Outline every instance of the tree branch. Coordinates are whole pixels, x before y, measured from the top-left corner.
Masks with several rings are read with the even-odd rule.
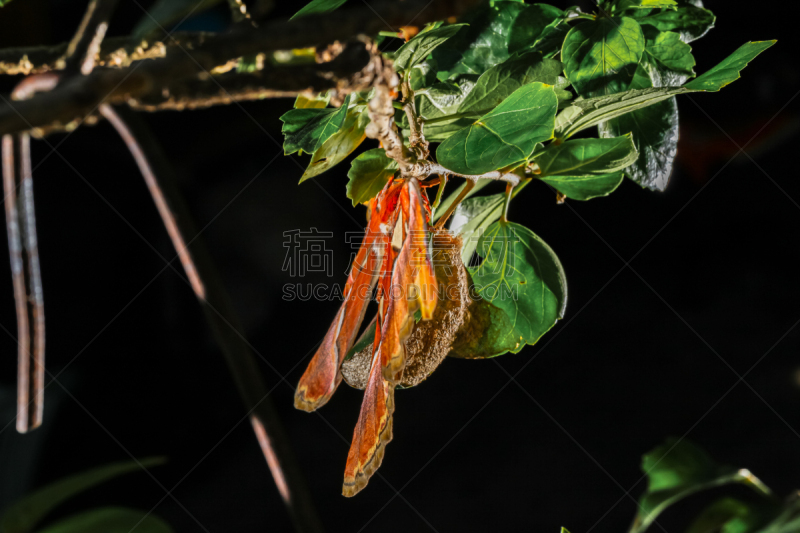
[[[399,28],[413,20],[417,24],[457,16],[473,5],[479,0],[408,0],[404,2],[393,0],[383,0],[367,6],[338,10],[331,13],[292,20],[280,20],[264,23],[260,28],[238,27],[224,33],[211,35],[184,53],[177,51],[155,60],[142,62],[135,66],[117,69],[96,69],[90,75],[66,81],[51,91],[12,105],[7,100],[0,108],[0,134],[40,128],[39,133],[46,132],[47,128],[64,125],[83,118],[102,102],[121,103],[158,91],[180,81],[206,77],[211,70],[233,59],[263,52],[325,45],[336,40],[344,41],[358,34],[376,34],[388,25]]]

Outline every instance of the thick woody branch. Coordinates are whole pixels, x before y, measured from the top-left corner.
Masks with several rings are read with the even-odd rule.
[[[128,105],[137,110],[149,111],[194,109],[227,104],[237,101],[259,100],[267,98],[295,97],[299,94],[330,91],[341,100],[349,93],[367,90],[393,75],[391,65],[384,61],[372,42],[354,41],[345,45],[341,53],[331,61],[319,64],[280,66],[267,65],[260,71],[243,74],[232,72],[209,78],[184,80],[170,84],[167,88],[127,101]]]
[[[389,27],[399,27],[411,23],[418,24],[457,16],[477,3],[477,0],[462,1],[454,0],[408,0],[403,2],[385,0],[362,7],[338,10],[324,15],[303,17],[295,20],[278,20],[262,24],[259,28],[237,27],[228,32],[210,36],[193,48],[167,55],[162,58],[119,69],[95,69],[90,75],[67,81],[52,91],[40,94],[24,102],[0,105],[0,134],[69,123],[83,117],[101,103],[122,103],[165,88],[180,81],[205,76],[216,67],[236,58],[274,50],[282,50],[325,45],[336,40],[345,41],[358,34],[373,35]]]

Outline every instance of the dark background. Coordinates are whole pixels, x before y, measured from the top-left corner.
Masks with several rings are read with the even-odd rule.
[[[558,205],[546,186],[531,186],[512,205],[510,217],[537,232],[560,256],[570,282],[567,315],[539,344],[491,361],[448,360],[421,387],[396,393],[395,435],[379,473],[364,492],[351,500],[340,496],[344,463],[363,393],[344,385],[318,415],[299,412],[292,407],[293,388],[339,305],[333,301],[282,301],[284,283],[343,283],[350,251],[344,233],[361,229],[365,214],[345,197],[347,162],[307,183],[296,185],[308,158],[282,156],[279,116],[291,106],[291,100],[264,101],[192,112],[143,115],[173,167],[239,312],[311,490],[328,531],[520,530],[556,533],[561,525],[576,533],[624,531],[638,509],[632,499],[644,491],[639,457],[671,435],[688,437],[722,462],[751,469],[781,497],[800,487],[800,331],[798,327],[800,191],[796,166],[800,108],[796,29],[781,8],[710,0],[705,4],[717,14],[717,29],[693,45],[700,73],[749,40],[780,40],[720,94],[680,97],[681,140],[675,173],[665,194],[650,192],[627,180],[610,198]],[[120,504],[154,510],[178,531],[288,531],[290,524],[221,357],[189,286],[158,256],[175,256],[139,173],[121,141],[106,123],[34,143],[35,188],[47,314],[47,368],[58,379],[48,387],[44,427],[24,437],[13,430],[16,343],[0,331],[0,505],[60,477],[109,462],[163,454],[170,462],[147,473],[133,473],[60,506],[54,518],[94,506]],[[15,0],[0,11],[0,46],[53,44],[69,39],[82,15],[85,2]],[[313,228],[333,232],[334,279],[317,273],[298,281],[282,271],[284,230]],[[16,332],[8,260],[0,260],[0,326]],[[109,35],[126,35],[143,13],[136,1],[125,1],[113,19]],[[224,6],[188,22],[183,28],[220,29],[228,17]],[[667,514],[664,524],[670,533],[684,527],[691,502]],[[285,3],[275,14],[290,15],[301,3]],[[747,142],[748,157],[736,153]]]

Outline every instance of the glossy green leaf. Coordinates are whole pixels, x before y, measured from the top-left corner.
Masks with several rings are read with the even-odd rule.
[[[590,174],[599,175],[605,174],[623,169],[637,159],[637,152],[630,135],[624,135],[615,138],[597,139],[593,138],[569,140],[559,144],[550,144],[535,160],[541,171],[541,177],[586,175]]]
[[[741,483],[764,495],[769,495],[770,491],[762,482],[747,470],[721,466],[717,464],[701,449],[685,440],[669,439],[662,445],[643,456],[642,469],[648,478],[648,489],[640,500],[640,508],[630,533],[641,533],[669,506],[686,497],[700,491],[732,483]]]
[[[585,97],[617,93],[628,89],[645,48],[645,40],[640,26],[634,19],[626,17],[605,17],[597,20],[582,22],[571,29],[567,35],[562,48],[562,58],[565,74],[578,93]]]
[[[480,174],[499,169],[524,160],[530,155],[537,143],[550,139],[553,133],[553,121],[558,103],[552,86],[536,82],[522,87],[513,93],[494,109],[469,126],[458,131],[441,144],[436,151],[438,163],[454,172],[470,175]]]
[[[525,9],[525,4],[509,1],[502,1],[476,9],[462,20],[470,25],[463,28],[452,38],[432,52],[440,68],[437,76],[441,81],[460,73],[481,74],[493,66],[505,61],[509,56],[508,47],[512,25],[518,14]]]
[[[279,118],[284,123],[281,130],[284,135],[284,154],[289,155],[301,150],[307,153],[314,153],[332,136],[341,129],[347,114],[349,102],[349,96],[340,108],[310,108],[292,109]]]
[[[289,20],[308,15],[328,13],[338,8],[348,0],[312,0],[296,13]]]
[[[680,39],[680,35],[674,32],[662,31],[657,30],[651,26],[643,28],[646,39],[645,57],[643,63],[650,76],[653,87],[682,85],[687,78],[695,75],[693,68],[696,63],[691,51],[691,47]],[[634,84],[631,88],[645,88]]]
[[[437,83],[426,89],[424,93],[417,98],[417,105],[418,115],[425,121],[424,132],[426,139],[431,142],[441,142],[460,129],[470,124],[473,119],[457,114],[458,108],[474,87],[479,77],[470,74],[468,75],[461,75],[450,81]],[[404,135],[408,136],[407,122],[405,122]]]
[[[743,45],[720,63],[700,76],[685,85],[686,89],[697,91],[706,91],[713,92],[718,90],[734,81],[740,77],[740,72],[758,55],[776,43],[775,39],[768,41],[749,42]]]
[[[0,527],[0,531],[7,533],[28,533],[52,510],[65,501],[97,485],[124,474],[159,465],[164,463],[164,458],[150,458],[135,462],[131,461],[109,464],[89,470],[61,479],[42,488],[5,508]]]
[[[301,183],[326,171],[339,163],[357,148],[365,138],[365,129],[369,119],[365,105],[360,104],[348,109],[343,123],[340,129],[329,138],[313,153],[311,161],[298,183]]]
[[[453,234],[461,236],[463,244],[461,256],[465,265],[469,265],[472,256],[482,235],[490,225],[499,219],[503,212],[506,198],[505,193],[487,196],[475,197],[464,200],[453,213],[449,229]]]
[[[509,53],[519,52],[533,47],[537,42],[555,29],[558,23],[562,21],[565,15],[562,10],[548,4],[533,4],[526,7],[516,18],[511,28],[510,32],[508,49]]]
[[[152,514],[137,510],[119,507],[106,507],[91,510],[69,517],[39,531],[38,533],[129,533],[135,530],[136,533],[172,533],[172,529],[167,523]]]
[[[466,24],[452,24],[454,25],[443,26],[427,31],[422,32],[417,35],[398,49],[394,58],[394,66],[399,71],[406,71],[410,69],[420,62],[424,61],[433,50],[455,35]]]
[[[700,38],[714,27],[715,17],[712,12],[704,8],[691,5],[681,5],[677,11],[663,11],[648,15],[637,19],[641,25],[651,25],[660,30],[677,32],[681,37],[683,41],[688,43]]]
[[[513,58],[493,67],[480,76],[472,89],[457,108],[456,113],[466,114],[471,113],[480,116],[492,110],[515,91],[524,85],[535,82],[539,82],[554,86],[560,83],[559,78],[562,69],[560,61],[545,58],[539,53],[528,53],[517,58]]]
[[[620,171],[607,174],[595,175],[574,175],[543,177],[540,179],[554,188],[568,198],[583,201],[599,197],[606,196],[614,191],[621,183],[624,178],[624,173]]]
[[[496,222],[485,231],[478,244],[477,252],[485,259],[480,266],[469,269],[477,293],[484,299],[504,312],[510,320],[510,328],[498,336],[498,342],[512,344],[510,351],[517,353],[527,344],[533,344],[563,316],[567,297],[566,279],[562,266],[552,249],[530,230],[515,223]]]
[[[386,185],[390,177],[394,175],[398,168],[397,162],[386,156],[385,151],[381,148],[374,148],[361,154],[353,160],[348,174],[347,197],[351,199],[354,207],[360,203],[364,203],[375,197]]]
[[[149,9],[147,13],[141,18],[132,31],[132,40],[138,42],[154,33],[159,40],[176,23],[180,23],[192,16],[200,13],[220,3],[223,0],[157,0]]]

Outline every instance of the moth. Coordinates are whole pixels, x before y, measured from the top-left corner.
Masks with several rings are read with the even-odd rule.
[[[377,287],[376,295],[378,310],[363,401],[346,462],[343,489],[344,496],[353,496],[365,487],[369,479],[381,464],[386,444],[392,439],[392,417],[394,410],[394,390],[402,380],[407,361],[405,343],[414,328],[417,310],[422,321],[431,320],[437,307],[438,297],[436,273],[433,267],[429,227],[430,209],[427,198],[415,178],[404,180],[390,179],[382,191],[369,202],[369,221],[364,239],[354,260],[343,292],[344,300],[321,344],[299,382],[295,396],[295,408],[312,412],[328,402],[342,380],[342,367],[360,329],[373,291]]]

